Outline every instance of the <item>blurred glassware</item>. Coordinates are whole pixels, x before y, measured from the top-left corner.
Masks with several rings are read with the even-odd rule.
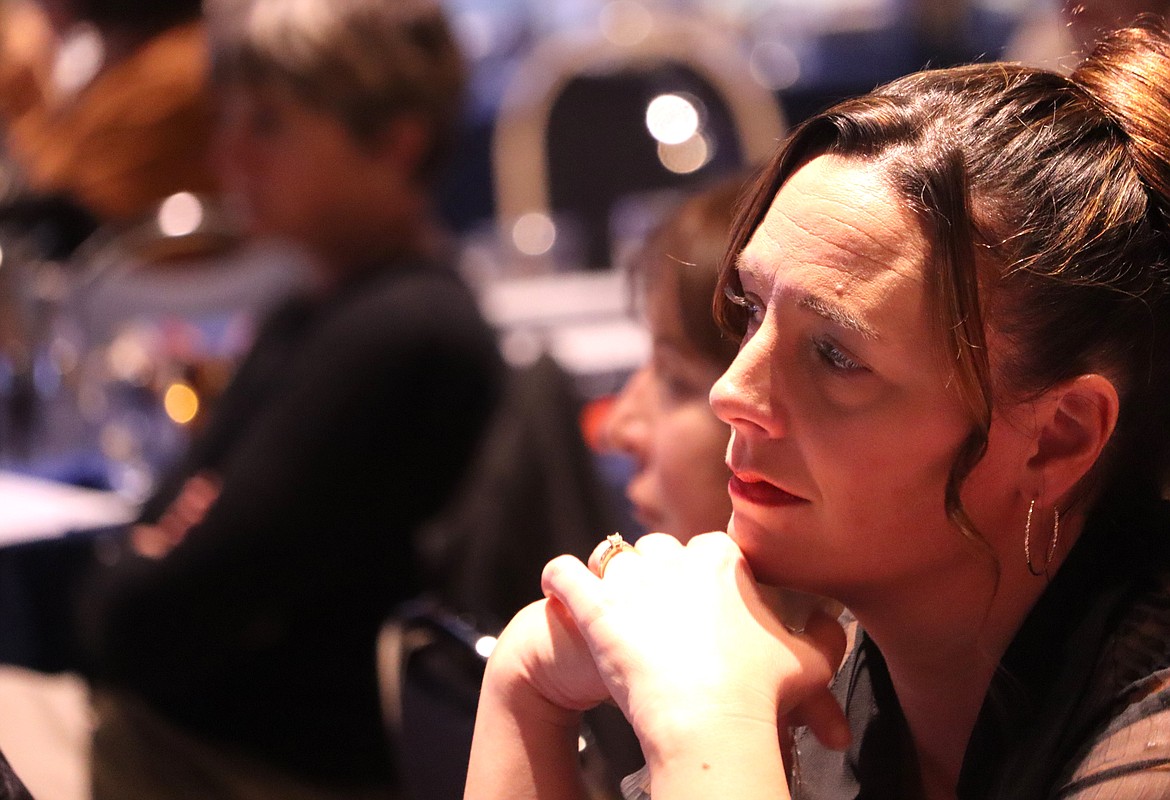
[[[485,221],[464,234],[460,240],[459,267],[466,280],[475,288],[499,279],[569,272],[585,268],[581,223],[572,213],[552,214],[541,211],[530,211],[505,224]]]
[[[28,237],[14,240],[9,246],[18,253],[11,274],[0,274],[0,299],[20,309],[16,329],[3,346],[0,379],[5,411],[0,427],[0,463],[20,470],[113,489],[135,503],[147,495],[160,472],[175,461],[232,373],[236,361],[248,345],[254,318],[298,283],[303,274],[304,256],[279,242],[244,242],[232,217],[210,199],[182,191],[163,200],[150,216],[132,225],[97,229],[67,260],[40,258]]]

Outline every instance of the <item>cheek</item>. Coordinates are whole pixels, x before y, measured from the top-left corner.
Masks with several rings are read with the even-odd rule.
[[[724,527],[730,512],[730,499],[727,493],[728,470],[724,462],[729,429],[713,416],[705,402],[696,402],[693,406],[666,415],[658,427],[655,464],[658,480],[666,505],[691,519],[691,525],[710,530]]]
[[[966,424],[958,419],[949,419],[944,407],[937,412],[865,414],[849,420],[823,421],[813,427],[817,434],[807,450],[808,467],[829,511],[841,525],[867,527],[876,519],[890,519],[898,528],[908,523],[941,522],[945,520],[945,488],[958,445],[966,434]]]
[[[296,236],[308,235],[320,222],[319,208],[324,204],[328,209],[329,188],[327,182],[315,180],[300,169],[290,169],[280,164],[270,164],[258,169],[252,178],[249,193],[257,215],[265,220],[278,231]]]
[[[311,174],[308,174],[301,163],[289,163],[290,159],[287,154],[275,154],[253,168],[253,179],[259,185],[257,188],[270,196],[272,202],[294,203],[298,196],[319,192],[321,188]],[[288,197],[289,193],[295,196]]]

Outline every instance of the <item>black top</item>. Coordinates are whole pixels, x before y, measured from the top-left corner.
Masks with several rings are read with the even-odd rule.
[[[1170,798],[1170,542],[1170,517],[1164,504],[1149,503],[1122,514],[1102,515],[1091,522],[1006,652],[986,698],[965,755],[958,788],[958,798]],[[807,730],[798,731],[793,769],[793,797],[799,800],[890,799],[914,796],[902,772],[911,741],[882,657],[874,643],[861,632],[855,649],[835,679],[833,691],[845,710],[854,737],[850,748],[842,754],[824,749]]]
[[[451,497],[500,393],[502,371],[493,334],[481,318],[471,294],[452,272],[426,264],[388,264],[325,298],[290,301],[270,316],[171,487],[147,506],[147,517],[165,507],[184,478],[207,468],[222,476],[222,492],[201,523],[163,560],[131,559],[114,567],[84,605],[83,637],[90,643],[97,680],[135,692],[172,721],[199,735],[310,778],[355,784],[383,782],[392,771],[378,703],[374,653],[377,630],[394,606],[420,591],[413,533]]]
[[[34,800],[12,769],[6,758],[0,752],[0,800]]]

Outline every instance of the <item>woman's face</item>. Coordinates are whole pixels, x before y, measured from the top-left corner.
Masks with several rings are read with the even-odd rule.
[[[878,169],[857,161],[822,155],[799,170],[782,188],[740,257],[739,276],[752,319],[736,360],[711,390],[711,402],[718,416],[733,427],[727,457],[733,510],[729,530],[760,579],[856,602],[867,586],[911,586],[915,580],[947,575],[951,566],[971,563],[973,550],[946,516],[943,497],[950,467],[971,425],[953,387],[930,318],[923,269],[928,247],[914,213],[886,186]],[[995,420],[987,454],[963,485],[963,502],[983,534],[1022,524],[1026,503],[1009,484],[1027,442],[1024,431]]]
[[[221,92],[221,114],[217,145],[217,165],[228,193],[239,203],[253,234],[283,237],[300,243],[315,253],[329,256],[344,251],[375,219],[373,182],[380,174],[373,159],[336,117],[309,107],[287,91],[276,87],[229,84]]]
[[[729,428],[714,416],[707,399],[711,386],[724,369],[722,365],[698,353],[684,334],[679,307],[677,279],[666,272],[655,280],[646,300],[653,345],[651,361],[628,380],[610,416],[607,433],[610,444],[634,457],[637,471],[626,488],[639,522],[649,530],[667,532],[685,541],[698,533],[726,528],[731,506],[727,491],[728,471],[724,463]]]

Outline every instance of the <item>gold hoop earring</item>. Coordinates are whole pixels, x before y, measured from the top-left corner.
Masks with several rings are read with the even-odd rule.
[[[1036,502],[1034,498],[1030,503],[1025,522],[1024,549],[1026,564],[1030,573],[1034,576],[1046,575],[1049,567],[1055,555],[1059,539],[1060,528],[1059,511],[1055,506],[1053,510],[1054,516],[1053,533],[1045,552],[1043,568],[1038,570],[1033,563],[1030,551],[1030,535],[1032,518]]]

